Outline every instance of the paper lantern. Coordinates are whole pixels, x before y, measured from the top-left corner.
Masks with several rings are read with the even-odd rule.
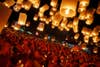
[[[57,7],[58,0],[51,0],[50,5],[53,7]]]
[[[44,26],[45,24],[41,22],[41,24],[40,22],[37,28],[38,31],[43,31],[44,30]]]
[[[80,13],[86,11],[86,7],[83,7],[79,6],[78,9],[79,14]]]
[[[84,36],[84,42],[87,43],[89,42],[89,36]]]
[[[73,21],[73,25],[76,25],[77,26],[79,22],[79,20],[76,16]]]
[[[79,14],[79,19],[81,20],[85,20],[86,18],[86,11],[82,12]]]
[[[96,46],[93,50],[93,53],[98,53],[98,48]]]
[[[71,20],[67,25],[67,27],[72,28],[73,28],[73,24]]]
[[[40,4],[40,0],[36,0],[32,1],[34,0],[29,0],[33,5],[34,8],[39,8]]]
[[[50,8],[49,7],[46,3],[45,5],[44,5],[41,7],[40,7],[39,11],[43,13]]]
[[[37,21],[38,19],[38,15],[36,13],[33,18],[34,21]]]
[[[22,4],[24,0],[17,0],[16,4],[17,3],[18,4]]]
[[[77,39],[79,38],[80,34],[78,33],[77,32],[74,36],[74,39],[78,40]]]
[[[22,6],[22,4],[18,4],[14,5],[13,9],[15,12],[19,12],[21,10]]]
[[[15,1],[13,0],[5,0],[4,2],[5,6],[7,6],[9,8],[15,4]]]
[[[100,26],[96,26],[96,28],[95,26],[92,32],[93,37],[94,36],[98,36],[100,31]]]
[[[78,0],[80,1],[79,5],[85,7],[87,7],[89,5],[90,1],[91,0]]]
[[[52,25],[55,26],[59,26],[60,23],[62,19],[62,17],[59,13],[58,11],[53,17],[52,20]]]
[[[40,21],[44,21],[45,23],[47,16],[44,16],[39,18]]]
[[[87,49],[87,47],[86,43],[82,43],[81,46],[82,49],[85,50]]]
[[[90,18],[88,18],[85,23],[88,25],[91,25],[93,22],[94,18],[92,17]]]
[[[84,35],[90,36],[90,35],[92,31],[92,30],[86,27],[83,27],[82,31],[80,32]]]
[[[39,17],[43,17],[44,16],[44,12],[40,12],[39,10],[38,15]]]
[[[97,36],[95,36],[92,38],[94,43],[96,43],[100,41],[99,37]]]
[[[28,1],[24,1],[23,4],[23,8],[28,11],[29,10],[30,10],[32,3]]]
[[[60,25],[62,28],[65,28],[68,21],[66,18],[64,19],[63,19]]]
[[[93,18],[95,11],[95,9],[89,9],[88,11],[87,9],[86,15],[86,19],[88,19]]]
[[[60,14],[65,17],[74,17],[76,15],[76,11],[78,0],[71,0],[73,1],[67,0],[62,0],[60,8]]]
[[[19,26],[20,25],[25,25],[26,24],[27,16],[25,13],[20,13],[18,21]]]
[[[46,19],[45,23],[48,24],[49,24],[50,21],[51,23],[51,18],[46,18]]]
[[[73,30],[75,34],[76,33],[78,32],[78,26],[73,26]]]

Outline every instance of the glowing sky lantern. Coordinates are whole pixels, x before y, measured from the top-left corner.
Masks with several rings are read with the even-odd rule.
[[[99,0],[98,6],[96,12],[96,13],[100,15],[100,2]]]
[[[65,17],[74,17],[76,15],[76,11],[78,0],[71,0],[73,1],[67,0],[62,0],[60,8],[60,14]]]
[[[65,20],[64,17],[60,25],[62,28],[65,28],[68,21],[65,17]]]
[[[74,35],[74,39],[78,39],[80,35],[81,34],[77,33]]]
[[[40,7],[39,11],[44,13],[45,11],[49,9],[49,8],[48,4],[43,5],[42,7]]]
[[[15,12],[19,12],[21,10],[22,6],[22,4],[18,4],[14,5],[13,9]]]
[[[78,0],[80,1],[79,5],[85,7],[87,7],[89,5],[90,1],[91,0]]]
[[[29,10],[31,7],[32,3],[28,1],[24,1],[23,3],[23,7],[25,10]]]
[[[15,4],[15,1],[13,0],[5,0],[4,2],[5,6],[7,6],[9,8]]]
[[[17,3],[18,4],[22,4],[24,0],[17,0],[16,4]]]
[[[58,0],[51,0],[50,5],[53,7],[57,7]]]
[[[19,26],[20,25],[25,25],[26,24],[27,16],[25,13],[20,13],[18,21]]]
[[[38,31],[43,31],[44,30],[44,26],[45,24],[41,22],[41,24],[40,22],[37,28]]]
[[[60,23],[63,17],[61,16],[59,12],[58,12],[53,16],[52,21],[52,25],[55,26],[59,26]]]

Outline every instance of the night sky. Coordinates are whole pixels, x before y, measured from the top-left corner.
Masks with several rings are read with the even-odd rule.
[[[22,9],[18,12],[15,12],[12,8],[14,7],[12,6],[11,8],[13,11],[10,17],[8,23],[9,21],[9,25],[10,27],[12,23],[13,24],[18,20],[19,14],[20,12],[28,14],[27,15],[27,21],[30,21],[31,22],[30,27],[23,27],[26,29],[24,29],[26,32],[29,31],[33,33],[34,35],[35,33],[37,30],[36,29],[40,21],[38,20],[39,21],[34,21],[33,18],[36,13],[38,13],[39,9],[36,9],[32,7],[31,8],[29,11],[24,10],[26,9]],[[82,35],[80,37],[78,40],[78,41],[73,40],[73,37],[75,34],[72,29],[69,31],[63,30],[65,31],[61,31],[57,28],[53,29],[51,28],[51,24],[47,25],[46,24],[44,31],[42,32],[40,32],[41,37],[42,37],[47,34],[51,36],[51,37],[54,36],[56,37],[56,40],[60,42],[65,40],[66,37],[68,37],[68,42],[74,43],[78,43],[79,41],[83,39]],[[89,26],[85,24],[85,21],[80,21],[79,24],[79,32],[80,34],[82,33],[80,33],[83,27],[85,26],[89,28],[93,29],[95,26],[100,25],[100,15],[99,15],[95,13],[94,15],[94,19],[93,24]],[[88,7],[87,8],[87,9],[92,8],[97,8],[97,7],[99,0],[90,0],[90,3]],[[40,7],[47,3],[49,6],[50,4],[50,0],[41,0],[41,4]],[[45,12],[45,14],[48,18],[49,17],[49,13],[50,9],[49,10]],[[59,10],[61,2],[61,0],[58,0],[58,4],[59,2],[58,6],[58,10]],[[72,20],[70,17],[68,20]],[[2,2],[5,0],[0,0]],[[50,7],[51,9],[51,6]],[[77,14],[78,16],[78,13]]]

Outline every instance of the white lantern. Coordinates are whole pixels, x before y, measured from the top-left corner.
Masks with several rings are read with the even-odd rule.
[[[62,0],[60,8],[60,14],[65,17],[74,17],[76,15],[76,11],[78,0],[72,0],[74,1],[66,0]]]

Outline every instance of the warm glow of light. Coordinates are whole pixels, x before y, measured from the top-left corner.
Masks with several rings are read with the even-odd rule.
[[[13,0],[5,0],[4,2],[5,6],[7,6],[9,8],[15,4],[15,1]]]
[[[62,0],[60,8],[60,14],[65,17],[74,17],[76,15],[76,11],[78,0],[72,0],[74,1],[66,0]]]
[[[48,4],[43,5],[42,7],[40,7],[39,11],[43,13],[47,10],[49,9],[49,8]]]
[[[16,4],[17,5],[14,5],[13,9],[15,10],[13,11],[19,12],[21,9],[22,8],[22,4]]]
[[[27,16],[25,13],[20,13],[18,21],[19,26],[20,25],[25,25],[26,24]]]
[[[40,22],[37,28],[38,31],[43,31],[44,29],[44,23],[41,22],[41,24]]]
[[[24,1],[23,6],[24,9],[28,11],[29,10],[30,10],[32,3],[28,1]]]
[[[57,7],[58,0],[51,0],[50,5],[53,7]]]
[[[17,3],[18,4],[22,4],[24,0],[17,0],[16,4]]]
[[[53,17],[52,20],[52,25],[55,26],[59,26],[60,22],[62,19],[62,17],[59,13],[58,11]]]
[[[81,34],[77,33],[74,35],[74,39],[78,39],[80,35]]]

